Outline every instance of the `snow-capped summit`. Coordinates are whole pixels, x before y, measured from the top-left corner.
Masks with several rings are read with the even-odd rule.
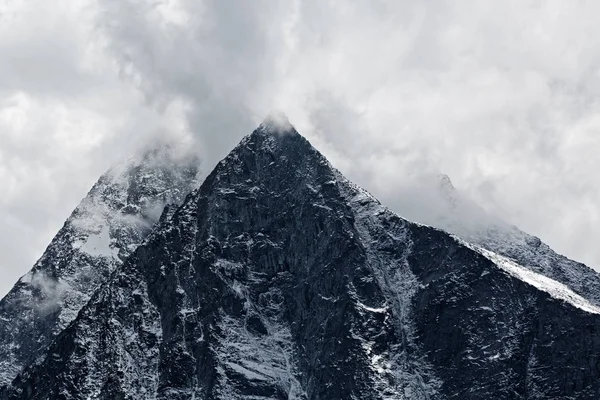
[[[0,399],[295,399],[586,399],[600,399],[600,308],[566,285],[441,230],[407,221],[383,206],[367,192],[351,183],[300,135],[267,135],[262,124],[227,156],[168,218],[163,218],[143,244],[116,270],[34,364],[30,364],[0,395]]]
[[[189,192],[199,184],[199,161],[195,156],[179,154],[176,148],[163,143],[147,150],[113,167],[101,177],[74,211],[30,272],[24,275],[0,303],[0,387],[9,383],[21,369],[35,359],[53,339],[63,329],[74,319],[93,293],[109,276],[115,269],[123,263],[151,231],[167,204],[179,204]]]

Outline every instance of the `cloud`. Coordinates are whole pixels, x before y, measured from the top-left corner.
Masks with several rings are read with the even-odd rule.
[[[182,106],[175,100],[159,111],[147,105],[137,87],[120,78],[118,63],[106,53],[104,40],[96,31],[97,8],[92,2],[81,1],[35,4],[31,2],[14,0],[0,4],[0,91],[0,184],[3,189],[0,198],[0,271],[2,278],[0,292],[4,293],[17,279],[31,267],[74,208],[100,175],[116,160],[125,156],[144,142],[165,132],[181,132]]]
[[[9,192],[0,202],[4,223],[0,233],[7,244],[0,267],[7,277],[24,271],[99,174],[109,163],[150,138],[166,134],[188,135],[210,168],[273,109],[285,110],[293,125],[345,173],[400,213],[414,218],[426,211],[419,205],[420,181],[441,171],[449,175],[457,187],[487,210],[537,235],[566,255],[600,267],[600,251],[593,241],[600,233],[600,188],[593,173],[599,169],[600,136],[599,132],[600,52],[593,40],[600,32],[596,19],[600,6],[592,2],[533,1],[477,2],[356,0],[352,1],[225,2],[213,0],[80,0],[46,5],[16,2],[1,12],[0,57],[9,61],[0,66],[0,184]]]

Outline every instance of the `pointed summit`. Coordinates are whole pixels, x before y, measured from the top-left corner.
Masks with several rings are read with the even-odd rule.
[[[447,193],[452,193],[456,190],[449,176],[445,174],[440,173],[438,176],[439,185],[438,185],[440,189]]]
[[[272,110],[263,121],[258,128],[259,131],[270,133],[275,133],[279,134],[288,133],[297,133],[284,112],[276,110]]]
[[[245,136],[235,148],[219,163],[219,167],[211,175],[223,169],[233,168],[237,171],[238,167],[258,175],[275,168],[288,168],[290,172],[297,168],[298,163],[328,164],[326,159],[313,147],[307,139],[297,132],[283,113],[272,113],[249,135]],[[306,157],[308,161],[301,161]]]
[[[456,197],[456,190],[449,176],[445,174],[440,174],[437,176],[438,182],[438,188],[439,192],[443,199],[448,205],[452,209],[456,207],[457,200]]]

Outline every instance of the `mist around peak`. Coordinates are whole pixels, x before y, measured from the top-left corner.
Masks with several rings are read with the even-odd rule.
[[[260,125],[258,129],[262,129],[270,133],[283,134],[287,134],[295,132],[295,129],[284,112],[277,110],[273,110],[268,114]]]

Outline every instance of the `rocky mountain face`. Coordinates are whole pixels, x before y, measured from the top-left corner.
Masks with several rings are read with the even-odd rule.
[[[0,303],[0,387],[9,384],[22,368],[32,362],[73,319],[95,291],[109,276],[137,247],[151,231],[166,204],[180,204],[185,196],[197,185],[198,160],[192,157],[177,157],[172,147],[162,145],[114,167],[102,176],[68,219],[31,271],[23,277]]]
[[[0,399],[550,399],[600,399],[600,307],[565,284],[440,230],[410,222],[391,212],[366,192],[349,182],[288,124],[269,120],[247,137],[209,175],[199,189],[193,191],[179,208],[166,211],[152,233],[93,295],[72,323],[58,335],[47,350],[0,393]]]

